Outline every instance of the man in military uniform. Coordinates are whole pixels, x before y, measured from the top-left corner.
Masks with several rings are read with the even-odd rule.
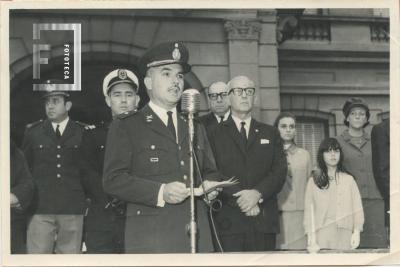
[[[211,112],[199,118],[204,125],[206,129],[209,137],[212,131],[222,122],[227,120],[230,114],[230,104],[228,94],[228,88],[226,83],[219,81],[220,82],[215,82],[210,85],[208,89],[208,94],[207,94],[209,102]]]
[[[82,236],[83,220],[83,215],[85,208],[85,198],[81,180],[79,165],[79,150],[83,130],[83,126],[69,118],[68,113],[72,105],[67,92],[55,90],[54,81],[48,81],[47,92],[43,95],[47,119],[28,125],[24,137],[22,148],[24,152],[33,177],[37,187],[37,193],[33,215],[28,224],[27,239],[27,253],[80,253]]]
[[[284,185],[287,169],[287,165],[282,143],[278,130],[273,127],[257,121],[250,115],[254,104],[255,83],[245,76],[236,76],[228,84],[232,115],[214,131],[210,139],[211,146],[213,149],[218,169],[227,177],[235,176],[239,180],[239,184],[223,190],[220,196],[222,207],[216,214],[217,228],[220,235],[222,246],[225,251],[237,252],[242,251],[266,251],[275,249],[275,236],[279,231],[279,218],[277,202],[277,195]]]
[[[83,175],[87,181],[86,190],[90,199],[90,203],[87,216],[85,218],[85,242],[87,249],[87,253],[123,253],[123,241],[125,218],[125,203],[109,196],[104,192],[102,184],[102,178],[105,146],[109,123],[106,123],[94,128],[89,127],[85,130],[82,139],[82,165]],[[104,79],[103,84],[103,93],[107,104],[111,109],[113,119],[118,115],[124,113],[128,113],[136,110],[140,97],[138,96],[139,84],[136,75],[131,71],[124,69],[112,70]]]
[[[125,252],[130,253],[177,253],[190,252],[190,240],[187,230],[187,225],[190,220],[189,177],[189,146],[188,123],[177,111],[176,107],[181,97],[184,84],[184,74],[190,70],[188,59],[188,52],[185,46],[179,42],[161,44],[147,51],[141,59],[139,65],[141,71],[145,76],[144,80],[150,99],[149,104],[134,114],[124,115],[113,121],[109,130],[105,155],[103,183],[105,191],[127,202],[127,215],[125,233]],[[216,170],[214,161],[204,128],[201,124],[196,124],[196,153],[199,164],[199,171],[195,172],[195,186],[200,186],[201,180],[197,173],[201,173],[204,186],[209,189],[208,180],[215,180],[221,177]],[[204,252],[213,252],[211,233],[207,218],[206,207],[202,199],[196,199],[197,213],[197,251]],[[214,190],[212,198],[217,195]]]

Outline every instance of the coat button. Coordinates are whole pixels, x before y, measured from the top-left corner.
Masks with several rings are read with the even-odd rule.
[[[61,178],[61,174],[57,174],[57,178]]]
[[[151,145],[150,147],[152,151],[153,150],[155,149],[155,145]]]
[[[39,145],[39,148],[43,148],[43,145]]]
[[[182,148],[179,144],[178,149],[179,150],[183,149]]]
[[[56,157],[59,158],[62,156],[59,154],[57,154]]]
[[[184,175],[183,178],[185,180],[187,180],[188,176],[186,175]]]
[[[104,145],[100,145],[102,146],[99,148],[104,149]]]
[[[61,164],[57,164],[57,168],[60,168],[61,166]]]
[[[57,149],[61,149],[61,146],[59,145],[57,145]]]
[[[141,213],[141,211],[139,210],[137,210],[137,215],[140,215]]]
[[[181,167],[182,166],[186,165],[185,164],[183,160],[180,162]]]

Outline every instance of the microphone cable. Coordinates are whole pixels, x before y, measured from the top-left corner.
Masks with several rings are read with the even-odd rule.
[[[208,195],[204,192],[206,192],[203,182],[203,180],[198,161],[195,148],[194,150],[193,148],[193,156],[195,163],[197,172],[200,179],[202,190],[203,188],[204,196],[204,200],[209,208],[209,213],[213,232],[219,249],[221,253],[224,253],[218,234],[216,228],[213,216],[213,211],[217,211],[221,209],[222,207],[222,201],[216,198],[213,200],[209,200]],[[218,203],[218,208],[214,208],[214,203]],[[192,145],[194,148],[194,145],[192,141]]]

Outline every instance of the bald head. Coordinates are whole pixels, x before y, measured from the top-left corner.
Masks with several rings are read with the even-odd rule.
[[[229,90],[233,88],[237,87],[237,84],[247,84],[247,87],[253,87],[254,89],[255,85],[254,82],[249,78],[246,76],[237,76],[233,78],[228,82],[228,86],[227,84]]]
[[[211,84],[208,90],[208,97],[211,111],[218,116],[223,116],[229,109],[230,105],[228,95],[228,89],[227,84],[221,81],[219,81]]]

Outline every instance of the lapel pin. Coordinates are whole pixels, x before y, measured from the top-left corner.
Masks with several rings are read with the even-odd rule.
[[[260,131],[257,129],[255,129],[255,132],[258,133]]]

